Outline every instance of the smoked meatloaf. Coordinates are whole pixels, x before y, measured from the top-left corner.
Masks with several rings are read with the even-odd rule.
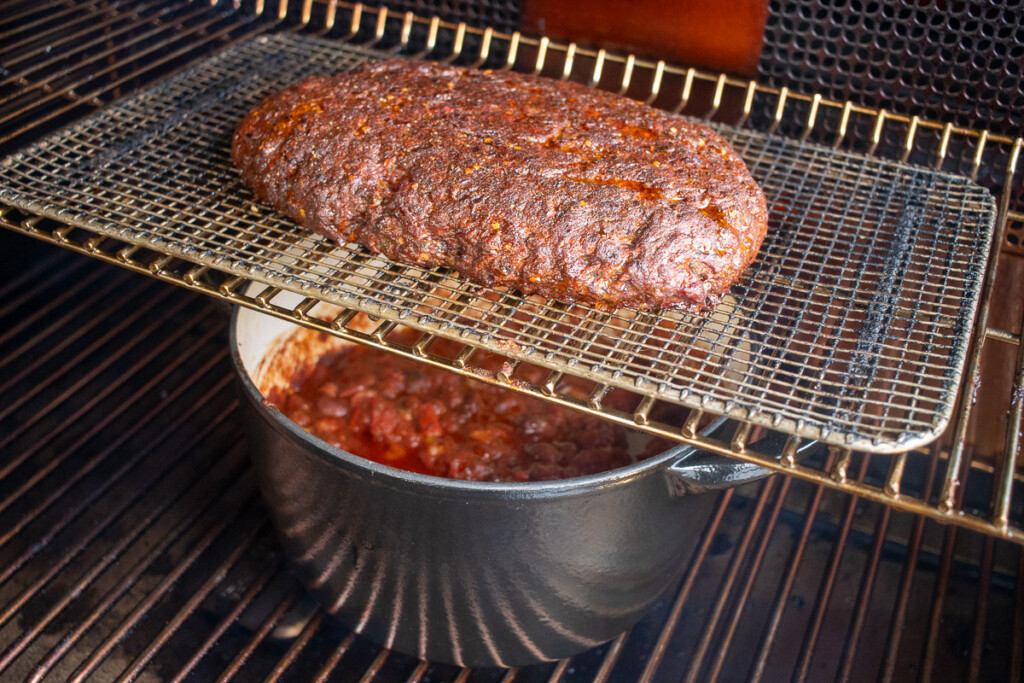
[[[705,310],[714,306],[755,257],[766,232],[766,199],[739,156],[714,131],[619,96],[575,84],[508,72],[490,72],[402,60],[370,62],[336,76],[310,76],[267,98],[242,119],[233,140],[232,159],[255,194],[302,225],[342,243],[352,241],[396,261],[428,267],[445,266],[480,284],[511,287],[525,293],[605,308]]]

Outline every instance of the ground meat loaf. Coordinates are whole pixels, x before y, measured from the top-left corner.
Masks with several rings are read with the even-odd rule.
[[[243,119],[234,137],[231,157],[257,195],[306,227],[342,242],[355,241],[396,261],[425,266],[445,266],[476,282],[603,308],[680,308],[697,311],[714,306],[754,257],[766,233],[766,199],[738,155],[708,126],[687,122],[631,100],[575,84],[505,72],[489,72],[407,61],[380,61],[334,76],[311,76],[264,100]]]

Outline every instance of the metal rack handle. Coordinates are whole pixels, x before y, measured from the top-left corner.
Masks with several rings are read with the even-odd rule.
[[[693,449],[668,466],[672,488],[678,495],[689,495],[720,490],[737,486],[759,480],[773,474],[772,470],[750,462],[741,462],[729,457],[697,449]],[[785,434],[771,431],[768,435],[751,445],[757,452],[781,459],[791,438]],[[796,454],[801,455],[821,445],[819,441],[807,441],[796,447]]]

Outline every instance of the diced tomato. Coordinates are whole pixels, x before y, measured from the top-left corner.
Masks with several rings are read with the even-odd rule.
[[[632,462],[626,448],[626,430],[595,418],[503,389],[364,347],[347,347],[296,373],[291,379],[291,392],[272,391],[269,400],[297,423],[339,447],[372,460],[408,470],[456,478],[495,481],[532,481],[570,477],[619,467]],[[518,370],[517,377],[539,385],[548,372],[529,365]],[[462,347],[439,339],[430,351],[451,357]],[[481,354],[483,368],[495,372],[502,362],[501,357]],[[562,385],[586,395],[585,383],[569,379]],[[388,340],[413,344],[415,333],[391,335]]]

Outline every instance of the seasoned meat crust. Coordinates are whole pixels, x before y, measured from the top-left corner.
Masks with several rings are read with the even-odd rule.
[[[697,312],[714,306],[754,258],[766,232],[766,199],[737,154],[710,128],[683,120],[628,99],[575,84],[512,73],[483,71],[398,60],[369,63],[336,76],[311,76],[265,99],[242,120],[233,139],[232,159],[255,194],[306,227],[340,242],[354,241],[395,261],[424,266],[445,266],[478,283],[517,288],[520,292],[605,308],[682,308]]]

